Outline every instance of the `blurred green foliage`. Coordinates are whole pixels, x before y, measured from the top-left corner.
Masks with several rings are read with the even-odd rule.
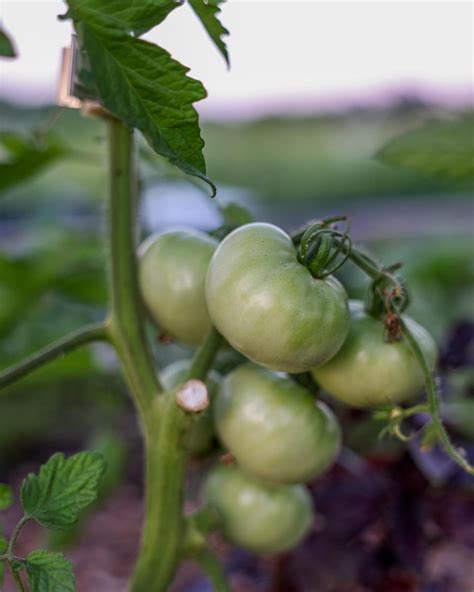
[[[26,182],[29,178],[38,174],[43,169],[60,159],[70,155],[71,151],[60,141],[51,134],[43,137],[24,137],[16,133],[2,132],[0,136],[0,146],[3,152],[3,157],[0,163],[0,190],[5,190],[18,184]]]
[[[249,188],[258,195],[273,201],[311,200],[318,203],[332,198],[345,203],[356,198],[371,198],[434,195],[441,195],[451,191],[467,191],[469,187],[441,182],[405,169],[398,169],[379,163],[373,156],[380,147],[401,131],[410,129],[424,119],[424,114],[417,112],[382,112],[354,112],[341,115],[288,119],[270,119],[240,124],[211,124],[205,127],[206,151],[210,174],[216,181]]]
[[[354,110],[339,114],[316,115],[312,117],[272,118],[248,122],[218,123],[203,122],[203,136],[206,140],[205,153],[210,176],[219,183],[251,189],[256,198],[285,201],[304,200],[319,203],[332,199],[347,203],[356,198],[439,196],[456,193],[466,196],[472,186],[433,179],[422,174],[381,164],[373,155],[391,139],[422,124],[432,113],[428,105],[405,102],[384,110]],[[18,207],[42,199],[49,200],[60,195],[62,200],[97,201],[105,189],[103,170],[106,162],[104,129],[99,120],[82,117],[76,110],[63,110],[54,125],[54,135],[74,152],[74,158],[59,161],[26,187],[16,189],[12,192]],[[57,116],[57,108],[20,108],[0,102],[0,120],[9,122],[7,130],[31,133],[32,129],[41,129]],[[163,172],[175,178],[184,176],[162,163]]]
[[[466,181],[473,189],[474,175],[474,113],[466,113],[461,116],[439,120],[429,121],[422,126],[396,137],[378,152],[377,156],[380,161],[390,164],[399,165],[429,176],[434,176],[444,179],[448,178],[452,180]]]

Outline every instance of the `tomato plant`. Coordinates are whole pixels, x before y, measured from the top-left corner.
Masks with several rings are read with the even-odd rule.
[[[230,540],[249,549],[263,553],[285,551],[302,541],[312,522],[312,500],[301,482],[316,477],[336,460],[341,438],[339,424],[330,408],[315,399],[316,390],[308,371],[331,393],[355,405],[390,403],[380,409],[392,434],[402,436],[401,423],[419,411],[429,415],[432,421],[424,427],[425,443],[439,441],[451,458],[472,475],[474,470],[463,452],[453,446],[441,421],[434,373],[435,347],[427,332],[405,315],[407,289],[396,267],[386,267],[352,244],[347,226],[342,232],[335,224],[346,219],[334,218],[314,222],[290,236],[272,224],[249,223],[249,215],[240,208],[228,208],[224,224],[210,233],[222,241],[195,230],[166,231],[137,247],[137,201],[135,130],[139,130],[152,149],[184,172],[208,184],[214,196],[217,189],[207,174],[198,116],[193,104],[207,95],[201,83],[187,75],[188,69],[170,56],[166,49],[140,38],[184,3],[174,0],[130,3],[126,0],[67,0],[68,10],[62,18],[72,20],[77,36],[77,46],[73,46],[65,88],[72,92],[61,99],[68,106],[81,106],[85,115],[97,116],[107,129],[109,158],[106,238],[108,288],[106,313],[102,321],[84,326],[0,373],[0,387],[8,386],[47,363],[89,343],[105,342],[114,350],[137,412],[143,439],[145,498],[141,543],[130,584],[131,592],[162,592],[168,589],[181,562],[189,558],[199,563],[218,592],[230,590],[223,568],[212,551],[208,533],[221,529]],[[24,514],[8,539],[0,535],[0,579],[6,564],[19,591],[25,590],[20,572],[26,572],[31,591],[60,590],[69,591],[76,588],[69,563],[62,557],[41,550],[21,559],[13,551],[23,525],[32,518],[48,527],[68,527],[80,511],[97,497],[97,484],[105,465],[99,457],[85,453],[67,460],[57,454],[35,475],[28,476],[21,490]],[[184,511],[186,467],[190,453],[210,448],[213,414],[222,444],[230,450],[232,466],[214,468],[205,487],[202,507],[190,517]],[[51,151],[51,142],[22,143],[10,137],[3,143],[14,158],[4,165],[6,187],[14,184],[33,167],[36,172],[63,152],[62,146]],[[161,329],[177,340],[196,347],[191,359],[157,373],[142,302]],[[348,260],[370,278],[367,311],[356,305],[351,319],[345,287],[332,274]],[[189,0],[189,4],[227,62],[226,31],[219,19],[221,0]],[[250,362],[230,371],[214,397],[212,367],[225,340]],[[409,407],[397,406],[404,399],[415,394],[424,383],[428,401]],[[0,510],[11,502],[10,490],[0,485]],[[13,56],[13,45],[2,35],[2,54]],[[210,396],[212,407],[203,412]],[[384,329],[391,343],[384,342]]]
[[[139,269],[139,283],[142,296],[150,314],[160,329],[186,344],[195,345],[200,343],[210,328],[211,324],[205,300],[204,291],[205,279],[209,262],[218,244],[216,240],[201,232],[190,229],[188,230],[172,230],[150,237],[140,246]]]
[[[206,298],[210,315],[214,325],[233,347],[255,363],[277,370],[296,373],[306,371],[330,359],[342,345],[349,330],[349,314],[346,295],[342,286],[335,278],[315,279],[306,267],[298,261],[296,251],[289,236],[277,227],[269,224],[253,223],[241,227],[230,234],[219,246],[210,263],[206,283]]]
[[[204,500],[218,512],[221,518],[223,531],[231,541],[247,549],[261,553],[275,553],[290,549],[298,544],[308,532],[313,520],[312,501],[305,487],[301,485],[287,485],[267,483],[246,474],[236,466],[221,466],[214,470],[208,478],[204,491]]]
[[[352,319],[349,334],[344,344],[335,357],[325,364],[312,370],[312,374],[322,388],[339,400],[355,407],[363,407],[387,404],[394,405],[416,396],[423,386],[423,375],[412,349],[405,340],[390,341],[387,335],[382,321],[366,313],[362,302],[352,301],[350,305]],[[404,317],[404,321],[417,342],[431,370],[435,367],[437,357],[436,344],[426,329],[408,317]]]
[[[308,481],[319,475],[334,462],[340,447],[340,429],[336,418],[324,403],[316,402],[310,392],[290,380],[265,369],[250,365],[242,365],[225,377],[220,386],[214,409],[216,427],[221,439],[244,469],[257,476],[270,481],[294,483]]]

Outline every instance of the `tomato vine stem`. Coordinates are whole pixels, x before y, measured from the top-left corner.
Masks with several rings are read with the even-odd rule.
[[[401,323],[404,335],[411,347],[417,359],[424,376],[424,381],[428,399],[429,413],[431,416],[433,425],[439,440],[445,451],[451,458],[469,474],[474,475],[474,468],[458,449],[454,447],[440,417],[439,398],[435,381],[432,373],[429,369],[423,354],[416,340],[407,326],[405,322],[401,318]]]
[[[195,355],[188,375],[188,379],[194,379],[205,380],[208,372],[223,341],[223,338],[215,328],[216,327],[211,327],[201,346],[197,351]]]
[[[61,356],[78,348],[83,345],[98,341],[103,341],[107,340],[106,327],[104,323],[96,323],[85,326],[63,337],[31,355],[19,363],[3,371],[0,375],[0,389],[28,375],[36,369]]]
[[[24,592],[24,585],[20,573],[14,568],[14,561],[19,559],[14,556],[14,549],[21,530],[26,523],[30,520],[30,516],[25,514],[18,522],[13,531],[9,541],[6,553],[0,556],[0,561],[6,561],[10,569],[11,574],[17,588],[20,592]]]
[[[141,419],[145,420],[154,398],[163,390],[158,380],[153,364],[151,352],[145,334],[145,318],[138,287],[136,251],[137,245],[137,217],[138,201],[132,131],[118,120],[112,119],[108,122],[109,138],[109,272],[109,289],[111,301],[111,309],[107,325],[108,335],[119,356],[124,374],[141,415]]]
[[[6,554],[9,561],[11,562],[14,558],[14,549],[21,530],[26,523],[30,520],[30,516],[25,514],[19,521],[16,526],[10,538]]]

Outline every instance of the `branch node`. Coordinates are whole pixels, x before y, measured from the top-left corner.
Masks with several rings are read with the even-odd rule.
[[[207,408],[209,404],[209,400],[208,389],[203,381],[195,379],[191,379],[184,384],[176,393],[176,401],[179,407],[180,407],[186,411],[195,413],[200,412]]]

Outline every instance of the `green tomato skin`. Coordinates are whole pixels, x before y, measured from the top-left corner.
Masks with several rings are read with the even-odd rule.
[[[238,228],[226,237],[216,251],[209,266],[206,283],[206,299],[213,324],[235,349],[257,364],[276,370],[294,373],[305,372],[333,357],[344,341],[349,329],[349,314],[346,294],[340,283],[332,276],[322,280],[313,278],[308,270],[298,262],[296,251],[289,236],[277,227],[264,223],[253,223]]]
[[[142,296],[151,317],[159,327],[181,342],[190,345],[198,345],[210,328],[211,323],[207,309],[204,290],[206,274],[209,262],[218,244],[216,240],[197,230],[185,229],[181,230],[171,230],[149,237],[139,248],[139,283]]]
[[[201,413],[197,415],[195,421],[186,436],[186,446],[191,456],[201,456],[208,452],[213,446],[215,434],[212,410],[218,383],[222,377],[216,372],[211,370],[206,381],[210,400],[209,407]],[[185,381],[192,364],[191,360],[180,360],[171,364],[161,371],[160,376],[160,380],[165,390],[171,390],[177,387]]]
[[[228,448],[245,471],[266,480],[281,483],[297,483],[311,480],[325,471],[334,461],[340,450],[341,436],[338,421],[328,407],[320,402],[316,402],[310,393],[289,379],[278,375],[266,369],[246,364],[231,372],[221,383],[214,405],[215,424],[220,439]]]
[[[391,343],[386,340],[383,322],[368,315],[364,310],[363,303],[358,301],[351,301],[350,306],[352,319],[350,332],[343,346],[335,357],[323,366],[313,369],[312,375],[322,388],[334,397],[352,406],[361,408],[385,404],[398,404],[415,396],[423,386],[423,375],[415,356],[410,346],[405,339]],[[437,359],[437,347],[431,335],[420,325],[405,315],[403,319],[413,334],[423,353],[430,369],[434,369]]]
[[[204,492],[204,502],[216,510],[221,519],[223,532],[231,542],[251,551],[259,553],[276,553],[291,549],[300,543],[308,532],[313,521],[312,500],[306,488],[301,485],[284,485],[267,483],[245,474],[239,467],[235,466],[220,466],[211,473],[206,482]]]

